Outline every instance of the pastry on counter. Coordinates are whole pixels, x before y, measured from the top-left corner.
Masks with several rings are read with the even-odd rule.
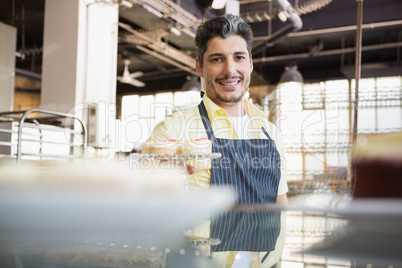
[[[179,146],[180,145],[180,141],[172,140],[165,140],[161,142],[157,141],[149,140],[145,142],[142,148],[142,153],[147,154],[148,154],[171,155],[176,154]]]
[[[212,144],[211,140],[204,138],[201,139],[191,140],[182,143],[181,146],[181,153],[184,154],[208,154],[212,153]]]

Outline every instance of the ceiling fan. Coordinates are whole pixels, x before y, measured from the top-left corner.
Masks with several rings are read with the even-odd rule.
[[[117,78],[120,82],[130,84],[136,87],[144,87],[145,85],[145,83],[136,79],[137,78],[142,76],[143,74],[143,72],[139,71],[132,73],[129,72],[129,68],[128,67],[130,63],[130,60],[126,59],[124,61],[124,69],[123,74],[122,76],[118,76]]]

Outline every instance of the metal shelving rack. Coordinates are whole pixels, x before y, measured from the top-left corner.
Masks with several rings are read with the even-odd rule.
[[[301,160],[300,169],[294,170],[288,170],[287,175],[290,196],[309,193],[350,193],[351,187],[350,182],[351,178],[350,161],[350,151],[353,146],[352,119],[353,107],[357,102],[353,99],[354,91],[351,81],[345,81],[343,88],[327,90],[325,83],[317,84],[296,90],[290,88],[291,92],[280,92],[281,88],[277,89],[275,99],[270,101],[270,110],[275,114],[277,123],[281,130],[285,145],[287,155],[294,159]],[[370,87],[360,88],[358,105],[359,111],[366,112],[367,119],[359,116],[362,125],[357,130],[358,140],[362,138],[374,140],[378,135],[402,130],[402,122],[396,122],[384,123],[384,113],[386,120],[393,118],[402,121],[402,86],[385,86],[374,77],[375,85]],[[285,121],[288,112],[295,117],[308,121],[308,115],[314,115],[322,119],[319,123],[322,128],[307,128],[315,121],[307,122],[300,122],[299,128],[290,131],[289,123]],[[310,169],[306,163],[306,159],[315,157],[323,162],[323,168],[316,170]],[[332,165],[327,162],[330,157],[342,158],[339,165]],[[340,124],[335,130],[329,125],[335,122]],[[285,130],[281,128],[281,123],[288,124]],[[341,125],[337,120],[343,120]],[[285,91],[290,89],[286,87]]]
[[[29,155],[38,159],[41,160],[45,158],[58,159],[70,159],[74,158],[74,148],[79,148],[83,150],[87,147],[86,127],[82,120],[73,115],[64,113],[56,112],[36,108],[24,111],[18,111],[0,112],[0,122],[18,122],[17,127],[17,134],[16,145],[17,147],[15,155],[10,156],[15,157],[18,165],[21,163],[22,157],[24,155]],[[53,145],[67,145],[70,147],[70,151],[69,155],[49,155],[43,154],[42,149],[44,144]],[[42,133],[47,130],[58,131],[62,131],[70,136],[69,141],[65,143],[56,142],[45,139]],[[39,149],[37,153],[33,154],[29,154],[23,153],[23,141],[39,144]],[[23,138],[23,129],[28,128],[27,123],[32,123],[29,127],[37,129],[39,134],[39,139],[30,138]],[[42,123],[40,121],[59,120],[63,119],[65,124],[67,119],[71,120],[69,126],[65,125],[59,129],[53,125]],[[1,146],[13,146],[13,140],[0,142]],[[11,129],[5,129],[0,129],[0,133],[12,134],[15,132]],[[74,129],[75,121],[79,123],[82,131],[77,131]],[[78,136],[81,136],[81,140],[80,145],[76,143]]]

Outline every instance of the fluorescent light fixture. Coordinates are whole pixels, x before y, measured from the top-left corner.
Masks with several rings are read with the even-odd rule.
[[[132,8],[133,6],[133,4],[132,3],[125,0],[122,0],[120,4],[125,7],[128,8]]]
[[[181,35],[181,31],[174,27],[171,27],[170,30],[170,32],[177,36],[180,36]]]
[[[213,0],[211,7],[213,9],[221,9],[225,7],[227,0]]]

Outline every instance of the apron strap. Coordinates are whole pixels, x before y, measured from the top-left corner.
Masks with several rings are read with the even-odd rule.
[[[198,106],[199,111],[201,118],[202,121],[205,129],[207,133],[209,139],[211,140],[215,138],[209,118],[204,104],[202,100],[201,102]]]
[[[209,118],[204,104],[202,100],[198,106],[198,107],[202,122],[207,133],[209,139],[211,139],[211,140],[215,138]],[[267,131],[263,126],[262,128],[262,132],[266,135],[269,140],[272,140]]]
[[[269,140],[272,140],[267,131],[263,126],[262,128],[262,132],[266,135]]]

